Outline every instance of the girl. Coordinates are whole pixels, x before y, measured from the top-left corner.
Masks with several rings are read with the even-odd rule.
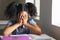
[[[31,17],[33,16],[36,16],[36,14],[37,12],[36,12],[36,8],[35,5],[31,3],[26,3],[26,4],[18,4],[18,3],[13,3],[8,6],[7,10],[6,10],[6,13],[8,18],[14,18],[13,20],[11,20],[8,23],[6,27],[3,32],[4,35],[9,35],[12,34],[12,35],[18,35],[18,34],[30,34],[32,31],[34,34],[41,34],[42,32],[41,32],[41,29],[34,20]],[[14,16],[14,15],[16,15]],[[15,16],[16,16],[16,17]],[[15,17],[15,18],[14,17]]]

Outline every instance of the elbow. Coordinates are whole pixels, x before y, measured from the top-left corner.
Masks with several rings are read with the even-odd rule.
[[[41,35],[42,34],[42,30],[38,30],[37,33],[37,35]]]
[[[8,33],[4,31],[3,34],[3,36],[8,36],[9,34]]]
[[[6,36],[7,35],[6,32],[3,32],[3,36]]]
[[[36,34],[39,35],[43,34],[42,33],[42,31],[40,31]]]

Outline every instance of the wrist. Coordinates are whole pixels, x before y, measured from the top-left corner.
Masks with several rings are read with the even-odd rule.
[[[19,22],[18,24],[17,22],[16,25],[20,26]]]
[[[15,23],[19,26],[21,26],[21,23]]]
[[[25,25],[29,24],[26,22],[27,23],[22,23]]]
[[[30,24],[28,23],[23,24],[26,26],[27,26]]]

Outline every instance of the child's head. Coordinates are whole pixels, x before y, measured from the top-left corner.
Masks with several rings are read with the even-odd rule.
[[[27,15],[31,17],[34,16],[36,16],[37,12],[35,5],[31,3],[20,4],[15,2],[13,2],[9,5],[8,6],[6,10],[6,13],[4,13],[8,16],[6,17],[13,18],[16,16],[18,16],[19,13],[19,16],[22,12],[23,14],[23,16],[25,11]]]
[[[34,4],[30,3],[27,3],[23,4],[22,5],[20,4],[18,8],[16,9],[18,9],[18,13],[21,13],[22,11],[26,11],[28,14],[29,15],[32,17],[32,16],[36,16],[37,12],[37,10]]]

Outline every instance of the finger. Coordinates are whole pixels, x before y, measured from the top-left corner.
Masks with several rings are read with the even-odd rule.
[[[19,20],[22,22],[22,19]]]

